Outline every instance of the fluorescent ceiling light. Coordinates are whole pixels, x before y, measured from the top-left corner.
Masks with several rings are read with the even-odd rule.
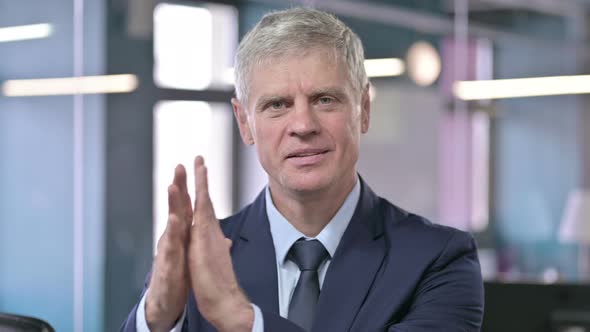
[[[574,76],[560,76],[529,78],[469,81],[462,81],[456,82],[453,86],[453,92],[456,97],[465,100],[481,100],[525,97],[590,93],[590,75],[578,75]]]
[[[2,86],[2,94],[9,97],[22,96],[36,96],[59,95],[87,94],[122,93],[134,91],[138,85],[138,80],[136,76],[131,74],[122,74],[118,75],[90,76],[60,78],[38,79],[16,80],[9,80],[4,82]]]
[[[404,63],[401,59],[395,58],[383,58],[381,59],[369,59],[365,60],[364,64],[366,72],[368,77],[381,77],[398,76],[404,73],[405,69]]]
[[[52,28],[51,24],[42,23],[44,24],[37,24],[17,26],[7,27],[0,28],[0,42],[8,42],[15,41],[32,39],[45,38],[52,34]]]

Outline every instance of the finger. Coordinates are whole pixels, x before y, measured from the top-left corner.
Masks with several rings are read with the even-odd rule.
[[[171,184],[168,188],[168,199],[169,215],[175,214],[179,216],[179,217],[183,216],[184,210],[183,202],[180,194],[180,190],[176,184]]]
[[[205,219],[208,217],[214,217],[214,212],[208,189],[207,169],[204,163],[203,157],[199,156],[195,158],[194,168],[195,176],[195,210],[194,212],[195,216],[205,217],[203,218],[197,218],[200,219]]]
[[[180,164],[176,166],[174,173],[174,178],[173,183],[178,186],[181,192],[187,192],[186,180],[187,178],[186,171],[183,165]]]
[[[182,216],[184,220],[190,223],[192,219],[192,209],[190,197],[188,193],[187,184],[187,174],[185,169],[183,165],[179,164],[175,168],[173,184],[177,186],[179,190],[180,194],[180,199],[183,204],[181,217]]]
[[[167,226],[166,231],[173,235],[181,235],[184,239],[184,234],[188,228],[188,224],[184,220],[184,202],[183,204],[179,188],[173,184],[168,187],[168,196],[169,212]]]

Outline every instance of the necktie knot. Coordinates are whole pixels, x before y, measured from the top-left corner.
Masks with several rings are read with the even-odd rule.
[[[301,271],[317,271],[320,265],[329,255],[322,243],[317,240],[311,240],[307,241],[302,238],[293,244],[289,251],[288,258],[296,264]]]

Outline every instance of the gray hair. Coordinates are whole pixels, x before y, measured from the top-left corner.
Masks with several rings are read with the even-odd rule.
[[[319,48],[331,50],[347,65],[351,82],[356,91],[360,92],[368,83],[367,77],[364,66],[364,55],[362,43],[357,35],[348,27],[333,15],[310,8],[294,8],[266,14],[257,24],[241,41],[235,57],[235,86],[237,98],[244,102],[248,99],[249,88],[248,79],[254,66],[269,60],[289,54],[294,51],[305,51]]]

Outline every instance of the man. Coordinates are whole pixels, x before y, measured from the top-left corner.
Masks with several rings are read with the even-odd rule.
[[[374,194],[356,172],[361,134],[368,132],[370,116],[369,83],[363,67],[364,56],[360,40],[348,27],[331,15],[310,9],[297,8],[266,15],[241,43],[236,56],[236,98],[231,101],[244,144],[256,146],[260,162],[268,174],[268,186],[253,203],[235,215],[218,223],[209,198],[206,170],[202,157],[195,159],[196,194],[193,210],[186,185],[186,170],[178,165],[169,193],[170,210],[167,228],[159,242],[152,272],[140,301],[124,324],[123,331],[409,331],[479,331],[483,309],[482,281],[474,241],[468,234],[448,227],[434,225],[418,216],[406,212]]]

